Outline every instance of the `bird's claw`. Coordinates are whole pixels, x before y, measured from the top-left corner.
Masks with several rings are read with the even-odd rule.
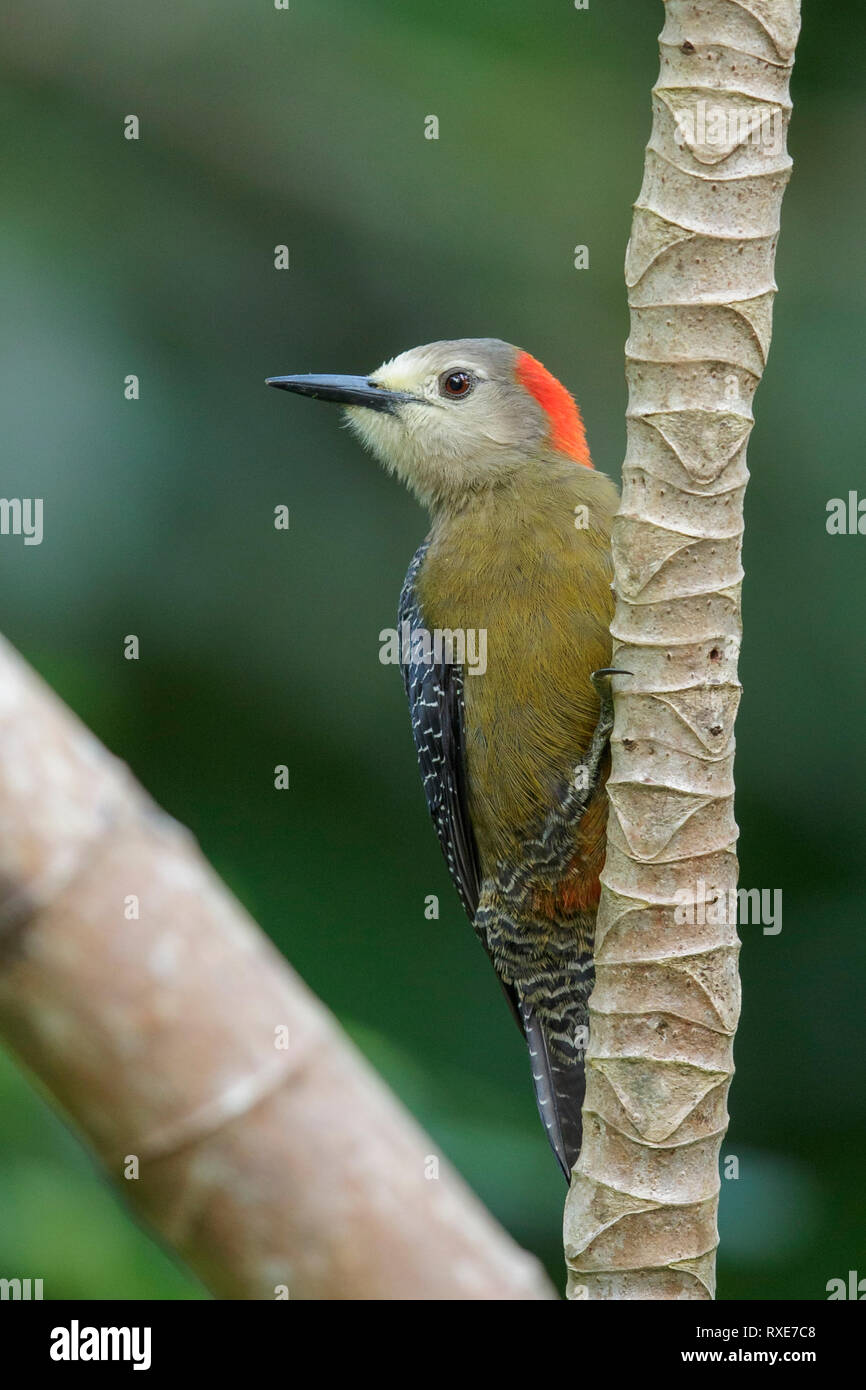
[[[614,721],[613,698],[611,679],[616,675],[633,675],[630,671],[619,668],[601,668],[591,673],[590,680],[599,697],[600,705],[600,711],[596,735],[601,734],[605,740],[612,730]]]

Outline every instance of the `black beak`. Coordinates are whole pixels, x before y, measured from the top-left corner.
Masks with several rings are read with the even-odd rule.
[[[314,398],[345,405],[362,406],[385,412],[392,412],[398,404],[413,399],[409,393],[390,391],[380,387],[366,377],[342,375],[294,375],[272,377],[265,380],[267,385]]]

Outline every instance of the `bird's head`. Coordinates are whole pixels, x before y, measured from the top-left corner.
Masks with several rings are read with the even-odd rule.
[[[390,471],[400,477],[422,502],[434,509],[459,505],[467,495],[495,485],[528,467],[540,467],[552,454],[592,468],[580,413],[572,396],[533,356],[497,339],[466,339],[438,342],[405,351],[366,376],[288,376],[268,378],[268,385],[344,405],[349,425]]]

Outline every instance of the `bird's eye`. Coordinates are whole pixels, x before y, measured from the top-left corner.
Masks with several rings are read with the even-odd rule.
[[[451,397],[459,397],[466,396],[472,389],[474,382],[472,375],[466,371],[454,371],[444,374],[440,381],[440,389],[442,394]]]

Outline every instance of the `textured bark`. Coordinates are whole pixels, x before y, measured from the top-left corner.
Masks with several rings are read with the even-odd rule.
[[[427,1160],[437,1149],[393,1099],[314,998],[209,869],[188,833],[153,806],[125,769],[76,721],[0,638],[0,1036],[42,1081],[93,1146],[129,1201],[222,1298],[273,1299],[282,1285],[291,1298],[368,1299],[542,1299],[555,1296],[535,1260],[516,1247],[444,1162],[436,1179]],[[123,906],[131,894],[140,901],[140,920],[127,920]],[[278,1028],[288,1028],[288,1047],[277,1047]],[[138,1177],[122,1181],[137,1159]]]
[[[667,0],[652,132],[626,260],[632,326],[627,346],[628,434],[621,509],[614,527],[615,590],[614,665],[634,673],[616,680],[608,849],[597,941],[597,982],[591,1001],[583,1150],[569,1193],[564,1227],[570,1298],[708,1299],[715,1295],[719,1150],[726,1128],[733,1041],[739,1011],[738,940],[735,924],[690,925],[676,921],[677,894],[736,890],[737,866],[733,795],[734,720],[738,706],[742,514],[752,397],[765,365],[771,332],[774,259],[782,195],[791,169],[784,141],[790,113],[788,84],[799,26],[799,0]]]

